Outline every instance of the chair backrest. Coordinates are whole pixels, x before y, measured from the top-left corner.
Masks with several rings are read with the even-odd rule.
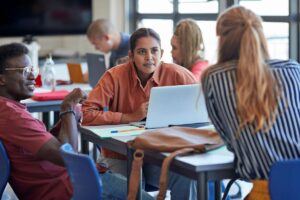
[[[284,160],[286,161],[281,161],[275,162],[271,168],[270,172],[269,183],[269,187],[270,195],[272,200],[283,200],[281,199],[289,200],[300,199],[300,187],[299,189],[300,181],[300,160]]]
[[[1,197],[6,186],[10,175],[10,162],[7,155],[6,151],[2,142],[0,140],[0,197]]]
[[[94,163],[92,159],[87,155],[79,154],[75,152],[70,144],[66,143],[60,147],[60,151],[62,156],[69,175],[71,180],[74,192],[72,200],[84,200],[88,199],[93,200],[93,199],[97,200],[101,199],[102,187],[102,183],[97,171]]]

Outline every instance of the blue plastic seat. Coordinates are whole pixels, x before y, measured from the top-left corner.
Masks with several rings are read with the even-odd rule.
[[[7,155],[6,151],[2,142],[0,140],[0,197],[2,197],[3,193],[4,190],[6,186],[9,179],[10,173],[10,162]]]
[[[286,161],[281,161],[275,162],[271,168],[270,172],[269,183],[269,189],[270,195],[272,200],[291,200],[300,199],[300,186],[299,188],[300,182],[300,160],[284,160]]]
[[[85,199],[94,200],[100,200],[102,191],[102,183],[97,170],[96,169],[95,164],[91,158],[87,155],[79,154],[75,152],[70,144],[66,143],[60,147],[60,151],[62,156],[69,175],[71,180],[74,192],[72,200],[87,200]]]

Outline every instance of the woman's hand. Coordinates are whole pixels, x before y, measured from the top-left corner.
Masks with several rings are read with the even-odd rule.
[[[149,102],[145,102],[140,105],[140,106],[135,112],[127,114],[123,114],[121,119],[121,123],[128,123],[133,122],[140,121],[146,117],[147,115]]]

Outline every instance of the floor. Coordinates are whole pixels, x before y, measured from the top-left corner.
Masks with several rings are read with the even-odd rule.
[[[1,200],[18,200],[18,199],[12,189],[8,183],[3,194]]]
[[[249,193],[252,188],[252,183],[247,182],[238,180],[231,186],[229,193],[230,199],[233,200],[241,200],[245,198],[248,193]],[[230,180],[224,180],[224,184],[228,184],[226,183]],[[236,195],[240,192],[238,191],[241,190],[241,195]],[[233,198],[236,196],[241,196],[239,197]]]
[[[237,183],[240,185],[242,196],[243,197],[237,198],[231,198],[231,200],[241,200],[245,198],[245,197],[250,191],[252,187],[252,184],[244,181],[239,181],[238,179]],[[1,199],[2,200],[18,200],[18,199],[9,185],[8,184],[5,190]],[[229,194],[230,196],[234,195],[238,192],[239,188],[237,185],[233,184],[230,190]],[[170,199],[170,195],[169,190],[167,196],[166,200],[168,200]],[[155,196],[158,194],[154,192],[152,195]],[[226,184],[228,181],[229,180],[225,180],[224,183]]]

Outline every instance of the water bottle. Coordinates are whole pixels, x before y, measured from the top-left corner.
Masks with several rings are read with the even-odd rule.
[[[49,55],[49,56],[46,60],[43,67],[42,76],[42,85],[44,88],[51,89],[53,91],[55,90],[56,84],[55,71],[53,65],[54,67],[54,62],[51,55]]]

